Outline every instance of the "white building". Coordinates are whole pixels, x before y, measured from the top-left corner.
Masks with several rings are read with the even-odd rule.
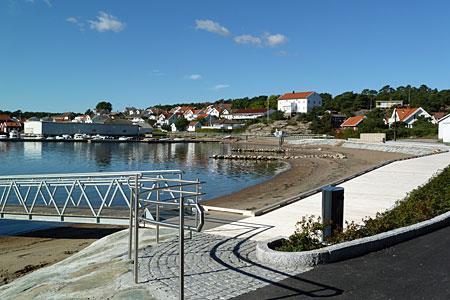
[[[413,122],[417,121],[418,117],[423,117],[430,120],[433,124],[436,124],[436,122],[428,112],[427,112],[422,108],[421,107],[417,108],[411,108],[407,107],[409,108],[394,108],[394,110],[391,116],[388,120],[388,124],[390,127],[393,123],[398,122],[404,123],[406,124],[408,128],[412,128]]]
[[[377,101],[376,102],[376,108],[385,109],[392,108],[390,107],[397,106],[401,106],[403,105],[403,101],[401,100],[379,100]]]
[[[198,121],[193,121],[189,123],[187,130],[189,132],[195,132],[196,130],[201,128],[201,123]]]
[[[86,123],[64,122],[29,121],[24,122],[24,132],[26,135],[45,136],[55,136],[67,134],[69,135],[80,134],[96,135],[96,134],[112,136],[135,136],[152,132],[151,128],[141,128],[140,126],[131,124],[112,124]]]
[[[277,104],[277,109],[286,113],[286,114],[301,113],[306,113],[310,111],[313,107],[322,106],[322,99],[318,93],[312,91],[310,92],[297,92],[293,91],[292,93],[287,93],[279,97]]]
[[[438,138],[443,140],[443,142],[448,143],[450,143],[450,114],[447,115],[443,117],[444,118],[439,119],[438,124]]]

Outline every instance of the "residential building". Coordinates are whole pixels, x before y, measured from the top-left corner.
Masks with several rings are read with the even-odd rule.
[[[341,124],[341,128],[343,129],[347,129],[349,128],[357,131],[358,127],[365,118],[365,115],[355,116],[348,118]]]
[[[189,123],[187,130],[189,132],[195,132],[196,130],[201,128],[201,123],[198,121],[193,121]]]
[[[436,113],[432,113],[432,118],[433,118],[435,122],[440,122],[438,121],[447,115],[446,112],[434,112]]]
[[[283,95],[278,98],[277,106],[278,110],[290,115],[297,113],[306,113],[310,112],[312,108],[322,105],[322,99],[320,95],[313,91],[307,92],[297,92],[293,91],[292,93],[287,93]]]
[[[443,140],[443,142],[448,143],[450,143],[450,114],[447,114],[447,115],[439,119],[438,124],[438,138]]]
[[[394,106],[403,106],[403,101],[401,100],[377,100],[376,103],[376,108],[384,109],[388,109]]]
[[[90,115],[79,115],[81,116],[76,116],[72,121],[72,122],[85,123],[92,123],[92,119]]]
[[[346,115],[338,114],[332,113],[334,114],[330,114],[332,127],[336,129],[341,127],[342,123],[347,119],[347,116]]]
[[[422,108],[421,107],[417,108],[412,108],[409,107],[405,108],[394,108],[393,112],[391,116],[387,121],[390,127],[393,123],[398,122],[405,123],[408,128],[411,128],[414,122],[417,121],[418,117],[423,117],[430,120],[432,123],[436,124],[436,122],[428,112],[427,112]]]
[[[256,119],[258,118],[267,116],[267,114],[271,115],[274,111],[275,110],[269,110],[269,111],[265,108],[261,108],[259,109],[236,109],[232,110],[231,114],[229,114],[223,115],[223,118],[230,120],[249,120]]]
[[[71,122],[73,119],[73,115],[75,114],[68,112],[65,113],[61,115],[56,115],[52,117],[55,122]]]
[[[242,121],[223,119],[218,119],[220,120],[215,120],[210,123],[206,123],[205,125],[200,128],[204,129],[225,130],[232,130],[242,128],[246,125]]]
[[[4,114],[0,114],[0,133],[8,133],[12,131],[20,131],[22,126],[21,122],[18,120],[14,118],[11,118],[10,115]]]

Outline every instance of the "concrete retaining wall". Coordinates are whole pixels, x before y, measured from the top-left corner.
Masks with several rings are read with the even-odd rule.
[[[298,252],[283,252],[270,249],[280,242],[280,238],[258,243],[256,247],[256,255],[258,260],[263,263],[278,267],[293,269],[302,269],[320,264],[328,263],[347,259],[366,254],[370,252],[377,251],[430,232],[450,225],[450,211],[429,220],[405,227],[399,228],[372,236],[354,240],[314,250]]]

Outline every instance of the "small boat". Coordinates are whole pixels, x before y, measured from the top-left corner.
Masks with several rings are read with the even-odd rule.
[[[1,136],[0,134],[0,140],[4,140],[8,139],[7,135],[2,134]]]
[[[18,139],[20,138],[20,134],[16,131],[14,130],[9,133],[9,138],[12,139]]]

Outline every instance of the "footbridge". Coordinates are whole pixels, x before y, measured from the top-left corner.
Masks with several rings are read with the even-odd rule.
[[[135,191],[139,188],[139,207],[143,220],[152,221],[168,220],[179,216],[174,205],[181,201],[185,204],[186,218],[192,217],[195,222],[194,227],[199,223],[201,207],[198,203],[201,196],[201,182],[197,180],[184,180],[182,170],[161,170],[154,171],[105,172],[91,173],[51,174],[6,176],[0,176],[0,219],[27,220],[78,223],[88,223],[122,225],[128,225]]]

